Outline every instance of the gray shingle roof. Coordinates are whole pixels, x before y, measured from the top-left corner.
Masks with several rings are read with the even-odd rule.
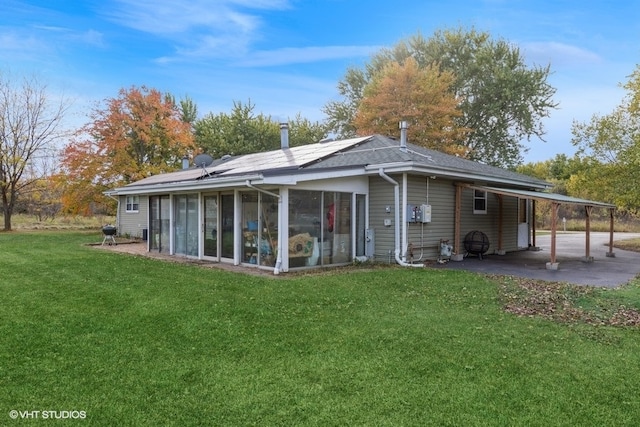
[[[381,164],[404,163],[411,162],[414,166],[427,168],[436,171],[457,172],[461,174],[472,174],[486,176],[488,180],[502,179],[506,180],[528,182],[537,186],[547,186],[548,182],[501,168],[472,161],[408,143],[406,151],[400,150],[400,141],[379,135],[373,135],[367,140],[358,145],[341,151],[319,162],[309,166],[305,169],[342,168],[352,166],[369,166]]]
[[[313,144],[281,150],[237,156],[226,160],[219,159],[206,168],[194,168],[153,176],[128,185],[127,188],[166,185],[173,183],[181,183],[209,181],[214,187],[216,179],[225,178],[225,180],[237,178],[241,180],[246,176],[259,174],[273,176],[288,176],[314,172],[332,171],[336,177],[340,176],[339,170],[364,168],[371,168],[381,164],[387,167],[396,166],[405,168],[407,172],[421,172],[461,179],[471,176],[478,180],[493,184],[504,184],[508,182],[519,186],[544,188],[548,183],[544,181],[503,169],[468,160],[408,143],[405,151],[401,149],[399,141],[379,135]]]

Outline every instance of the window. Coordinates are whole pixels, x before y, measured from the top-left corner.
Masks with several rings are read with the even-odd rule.
[[[479,190],[474,190],[473,201],[473,214],[487,214],[487,192]]]
[[[139,196],[127,196],[126,199],[126,212],[138,212],[139,210]]]

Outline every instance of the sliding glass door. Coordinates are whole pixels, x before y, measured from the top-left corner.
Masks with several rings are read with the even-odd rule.
[[[205,195],[203,199],[204,219],[203,236],[204,234],[204,251],[203,255],[206,257],[218,258],[218,201],[217,195]]]
[[[175,208],[174,212],[175,224],[174,234],[175,254],[179,255],[198,256],[198,194],[190,194],[186,195],[178,195],[174,196],[174,204]]]
[[[149,198],[150,208],[149,249],[152,251],[157,251],[161,253],[170,253],[170,199],[168,195],[164,195],[162,196],[152,196]]]
[[[234,194],[224,194],[220,196],[220,213],[221,217],[220,220],[221,228],[219,231],[219,237],[221,241],[221,256],[224,258],[234,259]]]

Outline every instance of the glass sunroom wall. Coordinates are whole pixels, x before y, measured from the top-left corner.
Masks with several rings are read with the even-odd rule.
[[[178,195],[174,197],[175,207],[174,215],[175,221],[174,239],[175,245],[175,253],[179,255],[198,256],[198,194],[189,194],[187,195]]]
[[[352,203],[352,194],[340,192],[324,192],[324,210],[326,213],[326,221],[324,226],[323,257],[323,264],[338,264],[351,262],[352,257],[352,245],[351,241],[352,231],[351,227]],[[325,256],[329,252],[329,257]]]
[[[278,197],[264,193],[260,193],[260,220],[259,253],[260,265],[265,266],[274,267],[276,262],[277,255],[278,223]]]
[[[153,196],[149,197],[150,209],[149,248],[152,251],[157,251],[161,253],[169,253],[170,245],[169,239],[170,227],[170,199],[168,195],[161,196]]]
[[[242,261],[246,263],[272,267],[275,266],[278,231],[277,227],[278,213],[278,200],[276,196],[265,193],[254,191],[241,192],[242,208],[242,222],[243,226],[242,237],[242,244],[243,248]]]
[[[255,191],[241,193],[242,209],[242,245],[243,249],[242,256],[242,262],[253,264],[258,264],[259,223],[258,218],[258,192]]]
[[[288,250],[289,262],[289,268],[319,265],[322,263],[320,245],[322,241],[322,192],[317,191],[299,190],[289,190],[289,216],[288,241],[286,245],[281,245],[284,250]]]

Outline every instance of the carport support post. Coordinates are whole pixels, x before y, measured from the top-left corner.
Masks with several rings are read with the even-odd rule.
[[[559,208],[559,203],[552,202],[551,215],[551,256],[550,261],[546,265],[547,270],[558,270],[558,264],[556,261],[556,240],[557,224],[557,220]]]
[[[610,208],[610,229],[609,246],[609,250],[606,254],[607,257],[615,257],[615,253],[613,251],[613,245],[614,223],[614,208]]]
[[[532,208],[532,218],[531,222],[532,226],[532,247],[536,248],[536,201],[534,198],[531,202]]]
[[[584,262],[593,262],[593,258],[590,255],[590,220],[591,212],[593,207],[586,204],[585,209],[586,220],[585,225],[585,255]]]

